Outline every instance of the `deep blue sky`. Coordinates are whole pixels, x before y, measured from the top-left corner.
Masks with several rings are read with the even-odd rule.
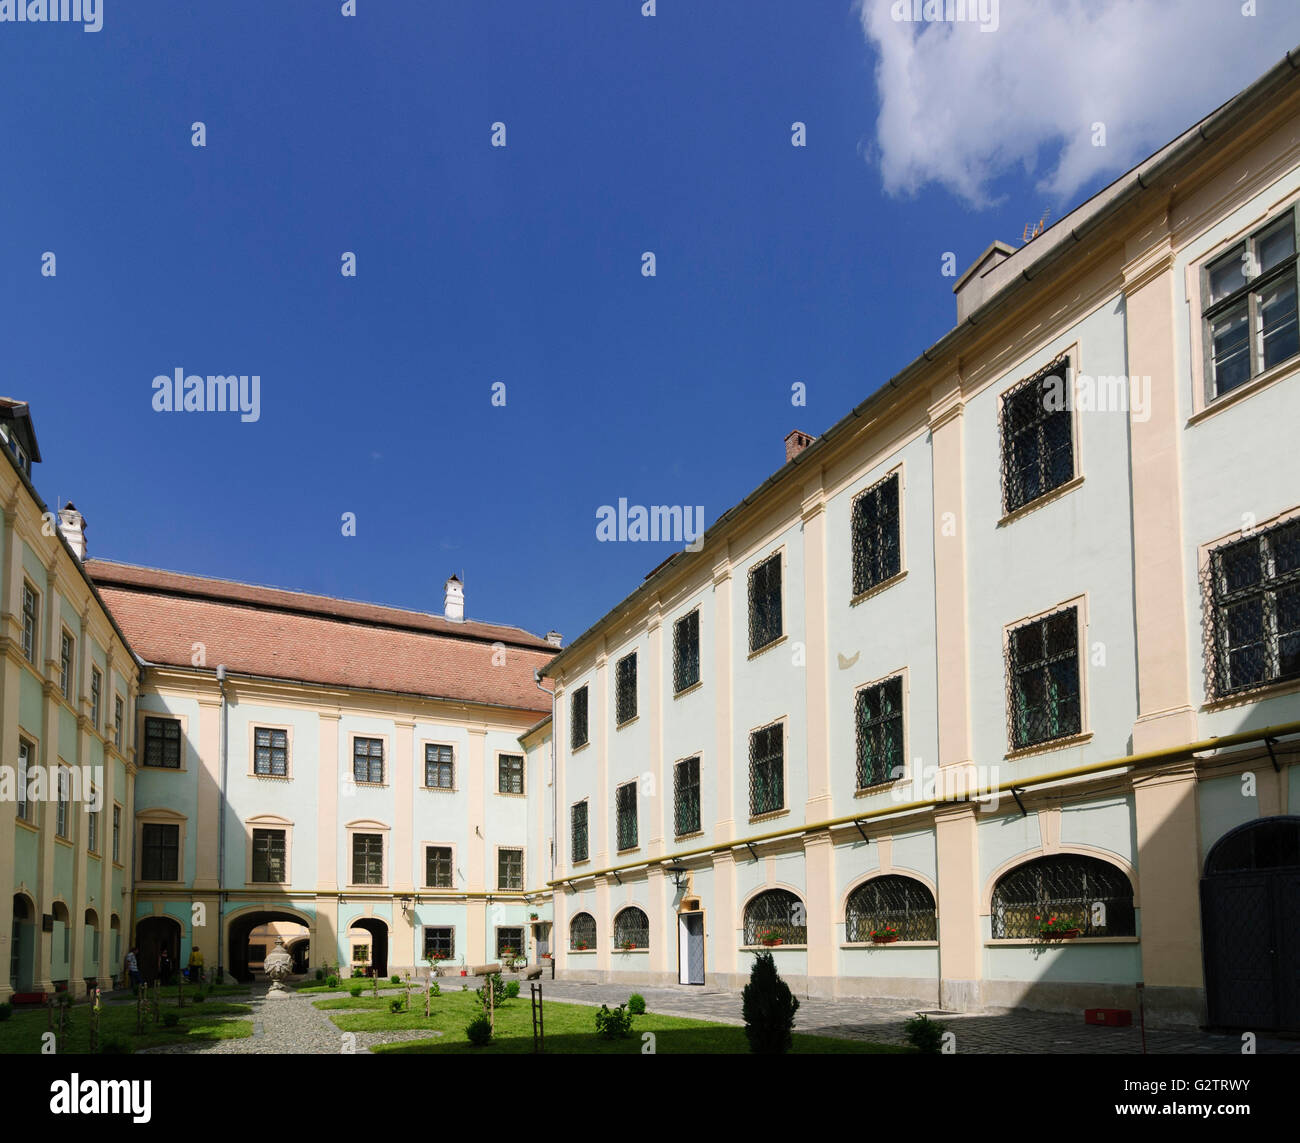
[[[30,401],[45,460],[34,476],[47,502],[74,500],[87,516],[92,556],[439,611],[444,577],[464,569],[468,615],[576,637],[674,549],[671,545],[597,543],[594,513],[607,502],[702,504],[710,522],[780,466],[789,429],[820,433],[954,324],[953,282],[938,273],[944,250],[964,268],[994,237],[1012,241],[1051,204],[1054,216],[1120,171],[1097,177],[1067,202],[1053,202],[1022,169],[1006,171],[997,207],[978,211],[933,184],[904,199],[887,196],[873,152],[878,104],[874,51],[849,0],[662,2],[649,20],[634,1],[359,0],[356,19],[340,16],[340,0],[235,0],[198,4],[105,0],[105,29],[0,24],[0,269],[0,393]],[[261,375],[261,418],[153,412],[151,379],[174,371]],[[1206,91],[1201,113],[1264,70],[1253,66]],[[341,252],[357,252],[358,278],[339,275]],[[808,147],[790,146],[792,121],[807,123]],[[807,408],[790,407],[793,381],[807,383]],[[190,146],[192,121],[206,122],[207,148]],[[657,253],[657,278],[640,275],[643,250]],[[495,120],[507,123],[507,148],[489,146]],[[39,274],[45,250],[57,254],[57,278]],[[506,408],[489,403],[494,381],[507,383]],[[341,535],[341,514],[357,513],[357,537]]]

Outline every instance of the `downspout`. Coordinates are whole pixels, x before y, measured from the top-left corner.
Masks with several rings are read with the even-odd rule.
[[[219,750],[221,763],[219,792],[218,837],[218,918],[217,983],[224,983],[224,906],[225,902],[224,881],[225,823],[228,737],[227,733],[228,701],[225,689],[226,669],[223,663],[216,667],[216,679],[221,695],[220,738]]]

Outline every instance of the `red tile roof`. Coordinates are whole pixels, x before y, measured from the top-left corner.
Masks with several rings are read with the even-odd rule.
[[[191,667],[194,643],[203,643],[209,669],[223,663],[229,672],[335,686],[394,692],[550,713],[550,700],[535,684],[533,671],[553,657],[557,648],[520,628],[469,621],[458,623],[424,613],[90,559],[84,567],[139,656],[152,664]],[[493,666],[496,643],[504,644],[504,664]]]

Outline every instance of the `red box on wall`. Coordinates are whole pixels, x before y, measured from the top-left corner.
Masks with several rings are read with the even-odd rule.
[[[1132,1020],[1132,1014],[1130,1010],[1102,1008],[1085,1009],[1085,1024],[1115,1027],[1122,1027],[1131,1026]]]

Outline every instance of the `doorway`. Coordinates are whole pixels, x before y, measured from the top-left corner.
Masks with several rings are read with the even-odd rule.
[[[703,912],[679,913],[679,983],[687,985],[701,985],[705,984],[704,923]]]
[[[180,923],[171,917],[157,915],[139,919],[136,930],[136,944],[139,948],[138,965],[143,980],[150,984],[159,978],[160,958],[164,949],[168,952],[174,972],[179,962],[182,931]]]

